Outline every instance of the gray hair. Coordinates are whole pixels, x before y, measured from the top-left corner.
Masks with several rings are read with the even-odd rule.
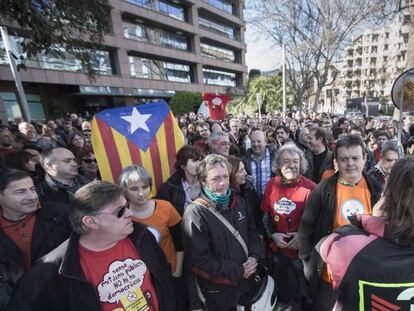
[[[122,189],[116,185],[105,181],[94,181],[89,183],[81,188],[75,193],[73,201],[71,203],[69,213],[69,220],[74,232],[82,236],[88,234],[89,230],[83,225],[83,216],[94,216],[98,214],[109,204],[115,201],[122,196]]]
[[[141,182],[145,185],[152,189],[152,178],[151,176],[144,167],[137,165],[131,165],[123,169],[119,177],[119,185],[125,190],[127,187],[128,183],[133,182]]]
[[[64,149],[70,151],[69,149],[62,147],[53,147],[55,148],[50,148],[42,152],[40,156],[40,161],[42,164],[46,162],[50,162],[55,160],[56,158],[54,154],[54,151],[58,149]]]
[[[208,171],[213,168],[216,164],[220,164],[223,167],[227,167],[229,174],[230,174],[232,167],[231,165],[225,157],[220,155],[215,154],[211,154],[204,157],[206,158],[202,160],[197,168],[197,175],[198,179],[202,182],[206,181]]]
[[[381,158],[385,156],[387,152],[392,151],[396,152],[398,155],[400,159],[401,157],[400,150],[398,142],[395,140],[387,140],[383,145],[381,151]]]
[[[281,158],[285,153],[294,154],[298,154],[300,158],[300,174],[304,175],[306,172],[308,168],[308,163],[305,157],[304,152],[293,143],[289,142],[279,148],[276,153],[273,159],[272,164],[272,170],[275,174],[280,175],[280,170],[279,168],[281,163],[280,162]]]
[[[228,133],[220,131],[221,132],[215,132],[211,133],[209,137],[208,138],[208,145],[211,147],[213,143],[219,139],[219,137],[229,137],[228,134]]]

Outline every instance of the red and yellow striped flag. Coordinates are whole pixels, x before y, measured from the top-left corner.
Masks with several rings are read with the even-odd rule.
[[[121,107],[105,110],[94,115],[92,123],[92,143],[102,179],[118,184],[118,177],[122,169],[132,164],[140,164],[151,174],[153,181],[152,195],[155,195],[161,183],[170,177],[174,170],[176,152],[184,145],[184,137],[166,101],[160,101],[142,105]]]

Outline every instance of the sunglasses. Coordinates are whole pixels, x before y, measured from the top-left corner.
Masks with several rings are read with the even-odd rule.
[[[83,163],[84,162],[88,164],[92,163],[93,162],[97,163],[96,159],[83,159]]]
[[[116,216],[119,219],[123,217],[126,211],[129,207],[129,203],[128,203],[123,206],[118,207],[115,211],[111,213],[107,213],[103,212],[97,214],[97,215],[104,214]]]

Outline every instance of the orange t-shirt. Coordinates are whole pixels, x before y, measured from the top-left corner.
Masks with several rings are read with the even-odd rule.
[[[133,243],[129,238],[125,238],[109,249],[102,251],[92,251],[79,244],[79,253],[80,263],[86,279],[94,285],[103,311],[136,311],[140,310],[153,311],[158,311],[158,299],[152,281],[150,272],[146,264],[141,258],[139,253]]]
[[[4,233],[13,241],[24,256],[24,267],[27,272],[31,267],[32,261],[31,246],[32,242],[33,230],[36,220],[36,213],[32,213],[27,216],[21,221],[14,222],[8,220],[4,218],[2,210],[0,210],[0,226]]]
[[[354,186],[350,186],[344,185],[338,182],[337,185],[337,203],[336,214],[333,229],[344,225],[349,224],[347,217],[354,215],[361,214],[372,214],[371,203],[371,195],[369,191],[368,186],[364,177],[362,177],[359,183]]]
[[[155,207],[154,211],[152,215],[146,218],[140,218],[132,217],[133,221],[145,224],[159,231],[160,237],[160,246],[163,251],[165,255],[167,260],[171,266],[173,272],[175,272],[176,266],[176,249],[173,242],[172,236],[170,232],[170,227],[177,225],[181,221],[181,217],[175,208],[172,206],[170,202],[163,200],[155,200]]]
[[[371,199],[371,195],[369,191],[368,186],[364,177],[362,177],[360,181],[357,185],[353,186],[345,185],[338,182],[336,187],[337,193],[337,205],[335,218],[333,226],[333,230],[341,226],[349,224],[349,221],[347,217],[354,215],[363,214],[372,214]],[[322,275],[323,279],[327,282],[332,283],[331,275],[328,270],[325,263]]]

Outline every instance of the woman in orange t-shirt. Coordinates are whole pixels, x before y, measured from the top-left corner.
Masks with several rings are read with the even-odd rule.
[[[140,223],[146,224],[157,239],[165,255],[168,262],[170,263],[173,277],[179,278],[182,274],[184,253],[183,251],[180,225],[181,217],[173,206],[168,201],[152,199],[150,197],[152,182],[152,178],[142,166],[132,165],[123,170],[119,178],[119,184],[125,190],[125,194],[128,201],[130,210],[133,212],[133,220]]]

